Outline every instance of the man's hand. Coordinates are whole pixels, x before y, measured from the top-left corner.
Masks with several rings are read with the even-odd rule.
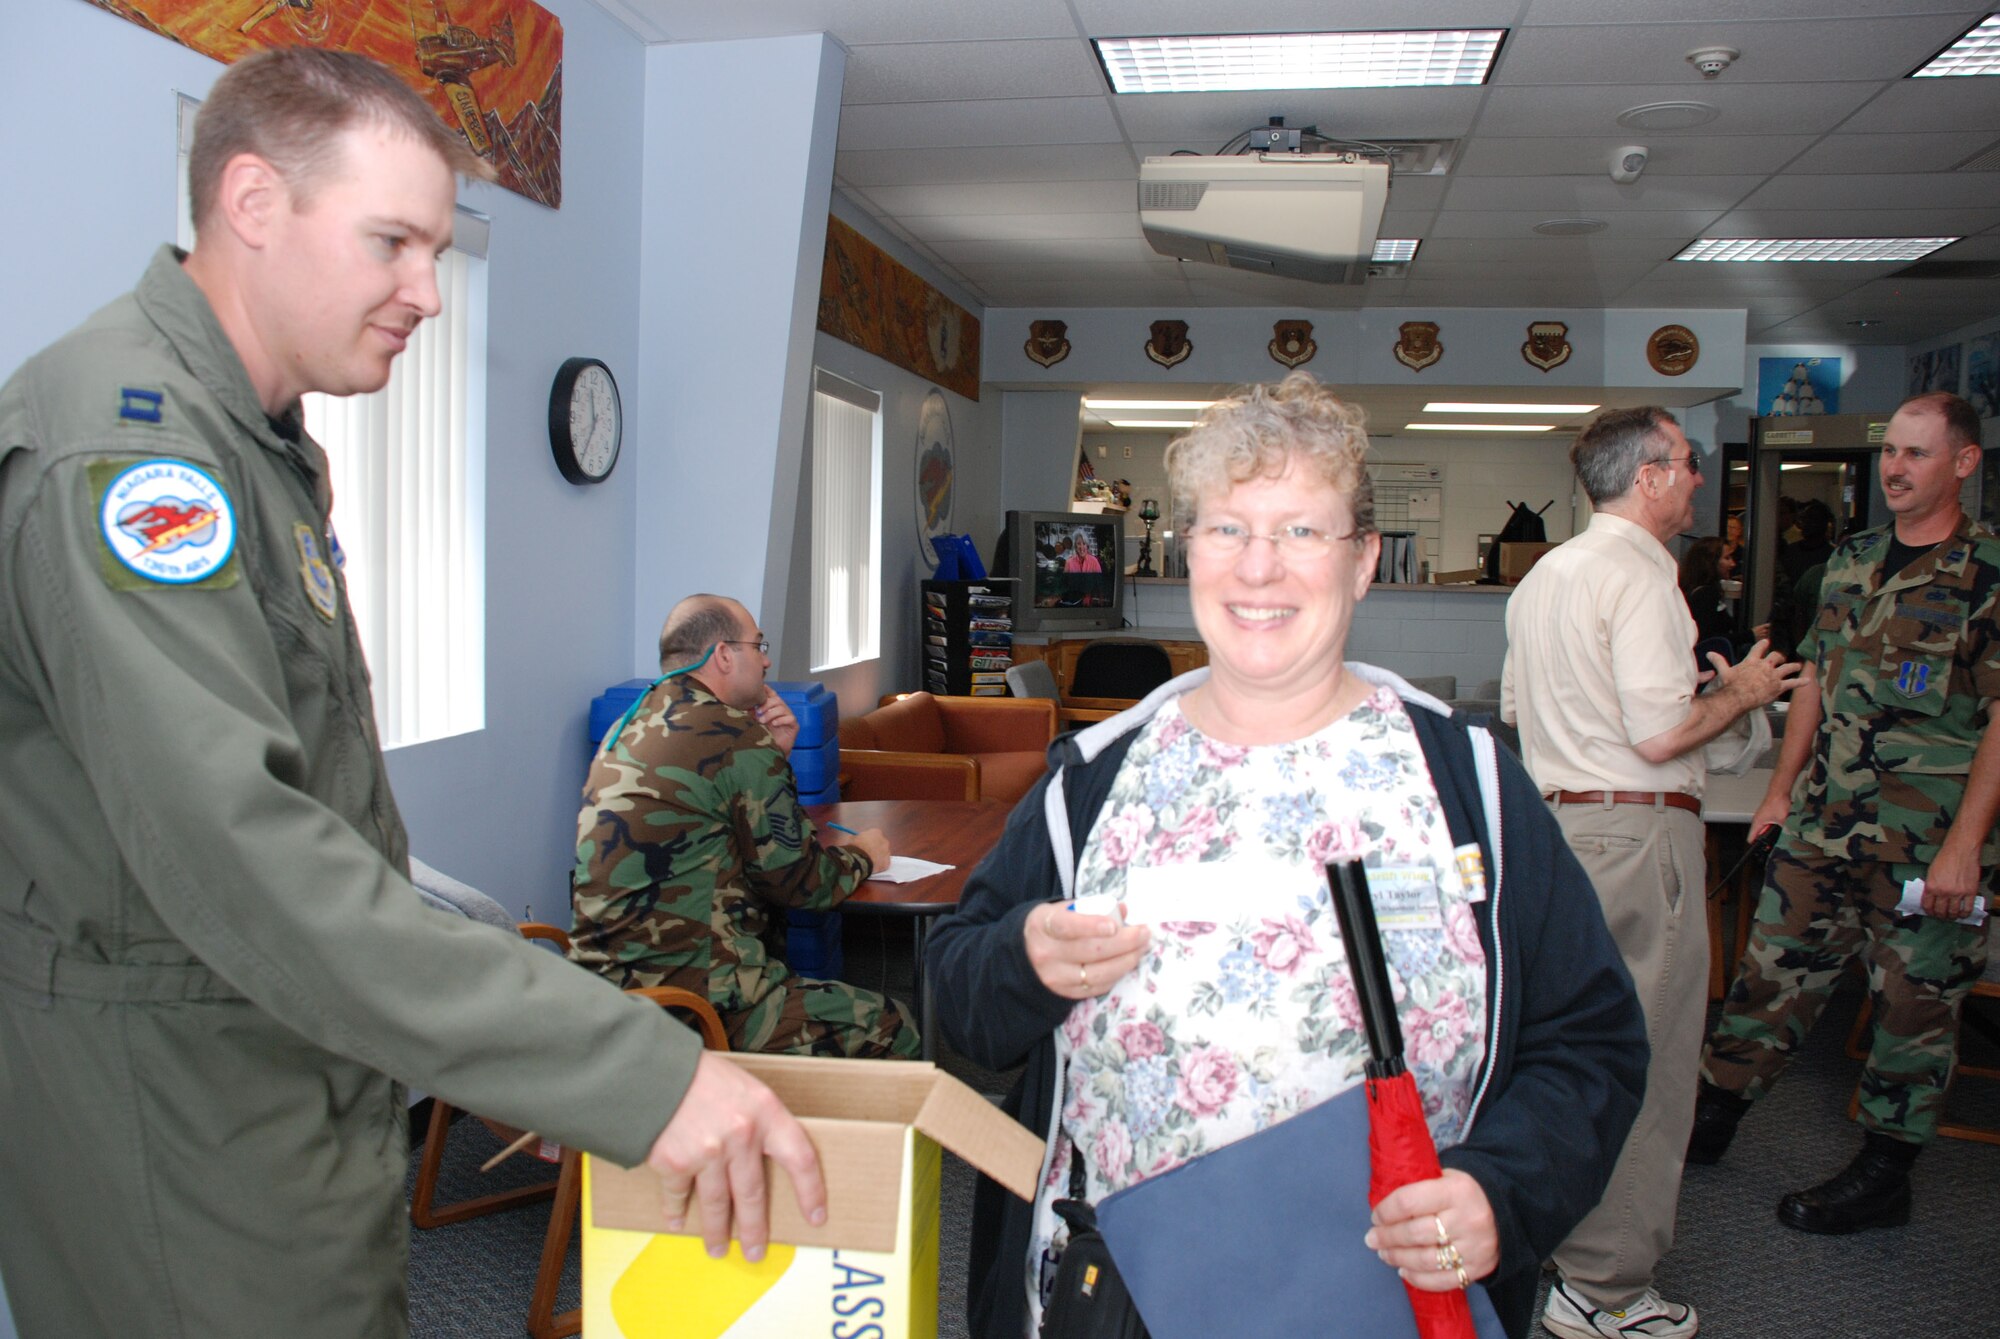
[[[732,1234],[739,1240],[746,1260],[761,1261],[769,1238],[768,1189],[762,1160],[767,1154],[789,1174],[801,1213],[813,1226],[825,1223],[827,1197],[816,1152],[803,1128],[770,1089],[713,1052],[704,1052],[682,1102],[648,1154],[647,1164],[660,1174],[663,1210],[670,1230],[683,1229],[691,1197],[699,1203],[703,1239],[710,1257],[724,1257]]]
[[[1761,708],[1798,687],[1805,666],[1798,662],[1788,663],[1782,653],[1771,651],[1767,640],[1760,639],[1746,653],[1739,663],[1732,667],[1719,653],[1710,652],[1708,656],[1718,682],[1715,692],[1733,695],[1750,707]]]
[[[886,836],[879,828],[872,828],[850,835],[823,828],[820,834],[821,844],[827,846],[850,846],[869,856],[874,872],[879,873],[888,870],[892,857],[891,848]]]
[[[799,731],[798,722],[789,707],[773,688],[767,684],[763,701],[751,713],[772,735],[782,752],[788,756],[795,744]]]
[[[1956,920],[1972,913],[1980,890],[1979,854],[1976,846],[1969,852],[1959,852],[1948,839],[1925,872],[1922,905],[1925,914],[1942,919]]]

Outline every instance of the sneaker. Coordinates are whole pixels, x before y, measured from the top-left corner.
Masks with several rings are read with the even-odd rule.
[[[1699,1318],[1691,1306],[1667,1303],[1651,1288],[1621,1310],[1596,1309],[1568,1288],[1565,1281],[1559,1280],[1551,1285],[1540,1324],[1551,1333],[1571,1339],[1687,1339],[1699,1332]]]

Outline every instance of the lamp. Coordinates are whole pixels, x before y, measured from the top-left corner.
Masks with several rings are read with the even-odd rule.
[[[1153,530],[1160,513],[1156,500],[1151,498],[1142,499],[1139,515],[1145,526],[1138,562],[1134,575],[1138,577],[1153,577],[1157,575],[1152,565]]]

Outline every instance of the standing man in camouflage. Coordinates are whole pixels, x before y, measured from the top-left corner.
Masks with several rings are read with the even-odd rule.
[[[1715,682],[1702,693],[1693,654],[1697,626],[1677,588],[1677,566],[1666,544],[1690,528],[1700,457],[1666,409],[1650,406],[1603,411],[1579,430],[1570,458],[1594,509],[1587,529],[1539,560],[1507,603],[1501,713],[1520,730],[1524,761],[1593,885],[1644,1010],[1650,1051],[1645,1097],[1602,1200],[1553,1253],[1560,1274],[1549,1290],[1541,1325],[1566,1339],[1687,1339],[1700,1329],[1696,1308],[1663,1299],[1653,1286],[1654,1270],[1671,1243],[1706,1003],[1705,837],[1700,808],[1707,775],[1701,746],[1790,688],[1797,675],[1759,641],[1736,667],[1712,655]]]
[[[625,987],[673,985],[702,994],[718,1009],[736,1050],[869,1058],[919,1056],[918,1032],[892,1001],[844,983],[796,977],[770,947],[785,933],[784,909],[827,910],[840,904],[891,857],[880,830],[822,840],[801,810],[787,756],[799,730],[793,715],[766,681],[769,644],[745,608],[735,600],[697,594],[679,602],[666,621],[659,644],[663,675],[595,757],[586,785],[573,886],[573,958]]]
[[[1706,1055],[1688,1161],[1711,1164],[1721,1157],[1750,1102],[1766,1093],[1810,1028],[1849,958],[1865,953],[1874,1012],[1874,1036],[1860,1091],[1864,1147],[1846,1169],[1819,1185],[1783,1197],[1779,1221],[1802,1231],[1840,1233],[1907,1222],[1911,1206],[1910,1167],[1934,1132],[1955,1059],[1960,1005],[1986,963],[1986,932],[1959,922],[2000,885],[1994,827],[2000,791],[2000,538],[1961,511],[1959,488],[1980,466],[1979,417],[1957,395],[1931,393],[1908,400],[1891,418],[1878,464],[1891,524],[1846,539],[1827,563],[1817,618],[1798,649],[1818,677],[1793,695],[1782,752],[1767,794],[1752,819],[1752,834],[1782,824],[1749,943]],[[1922,881],[1921,914],[1901,914],[1898,905],[1912,881]]]
[[[712,1253],[737,1234],[753,1259],[766,1241],[766,1154],[789,1169],[808,1220],[824,1209],[811,1141],[773,1096],[660,1011],[493,928],[427,910],[407,880],[407,843],[375,736],[368,680],[340,572],[332,566],[326,457],[300,426],[300,395],[379,390],[413,328],[439,308],[434,259],[451,241],[456,172],[480,169],[422,100],[383,66],[348,53],[297,47],[247,58],[220,76],[199,114],[189,170],[198,241],[191,255],[162,247],[135,290],[32,359],[0,391],[0,1129],[0,1270],[21,1332],[31,1335],[344,1339],[405,1334],[407,1081],[470,1109],[662,1174],[666,1217],[680,1221],[694,1192]]]

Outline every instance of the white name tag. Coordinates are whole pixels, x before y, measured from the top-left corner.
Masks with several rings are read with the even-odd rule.
[[[1441,928],[1443,924],[1434,873],[1428,867],[1394,867],[1368,870],[1368,884],[1379,930],[1412,930]]]

